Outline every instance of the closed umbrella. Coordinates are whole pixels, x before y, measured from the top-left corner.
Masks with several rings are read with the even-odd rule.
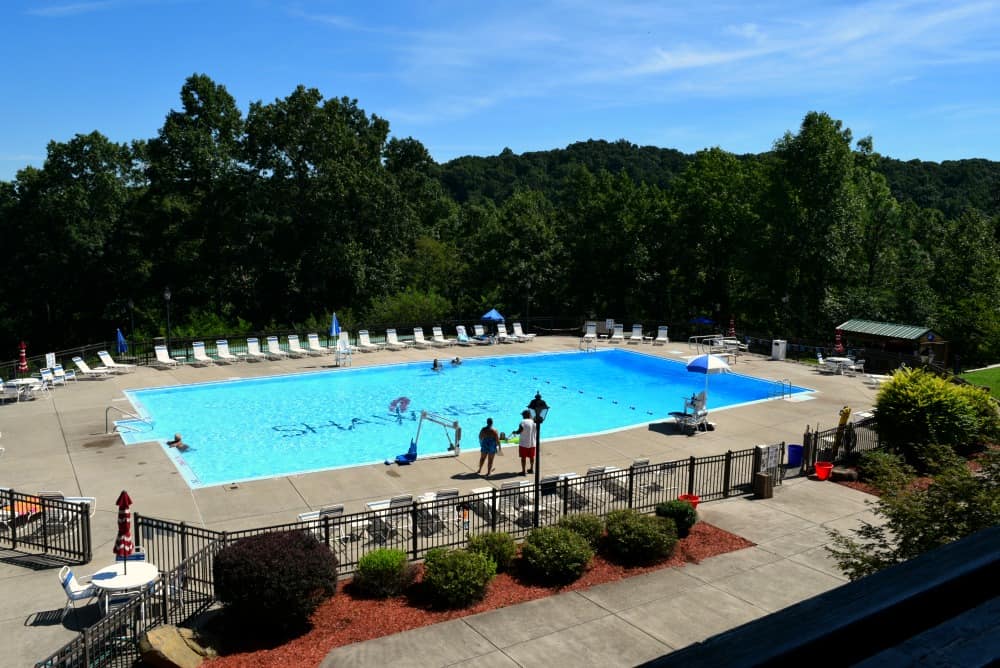
[[[712,374],[729,372],[730,368],[727,362],[722,358],[714,355],[706,354],[694,358],[688,363],[686,367],[689,372],[700,373],[705,374],[705,392],[707,398],[708,382],[708,376]]]
[[[836,353],[840,354],[844,353],[845,349],[842,341],[841,334],[841,330],[837,329],[835,335],[835,346],[834,348]]]
[[[735,323],[735,319],[731,316],[729,324],[728,337],[736,337]]]
[[[127,353],[128,347],[127,342],[119,327],[117,330],[117,342],[116,349],[119,354],[123,354]]]
[[[119,510],[118,519],[118,534],[114,546],[113,553],[123,561],[123,570],[127,572],[128,557],[134,553],[134,544],[131,532],[131,525],[130,508],[132,501],[127,492],[123,490],[117,499],[116,504]]]
[[[17,373],[28,373],[29,368],[26,356],[26,344],[22,340],[19,345],[19,359],[17,365]]]
[[[341,330],[341,328],[335,311],[332,316],[331,324],[330,329],[330,337],[339,337]]]

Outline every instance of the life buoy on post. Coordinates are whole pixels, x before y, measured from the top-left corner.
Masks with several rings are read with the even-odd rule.
[[[410,398],[402,396],[393,400],[389,405],[389,412],[396,414],[405,413],[410,405]]]

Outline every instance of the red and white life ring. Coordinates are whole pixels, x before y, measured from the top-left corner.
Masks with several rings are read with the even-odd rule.
[[[393,400],[389,405],[389,412],[395,414],[406,412],[410,404],[410,400],[408,397],[402,396]]]

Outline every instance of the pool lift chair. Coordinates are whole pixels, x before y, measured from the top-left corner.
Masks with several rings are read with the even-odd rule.
[[[676,423],[681,430],[689,436],[692,436],[699,431],[712,431],[715,427],[714,423],[708,422],[708,412],[706,408],[707,393],[703,391],[685,400],[683,412],[671,412],[670,416],[674,418]]]
[[[449,444],[448,451],[456,457],[460,454],[461,427],[458,421],[451,418],[424,410],[421,410],[418,424],[417,433],[412,442],[414,451],[419,440],[424,422],[428,422],[439,425],[442,427]],[[452,432],[454,435],[454,442],[452,439]]]

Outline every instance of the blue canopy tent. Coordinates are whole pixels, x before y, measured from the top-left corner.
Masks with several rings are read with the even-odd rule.
[[[697,316],[699,317],[692,318],[689,322],[690,324],[707,325],[715,325],[714,321],[710,318],[706,316]]]
[[[496,333],[496,323],[504,322],[505,320],[503,316],[494,308],[482,316],[481,320],[490,326],[486,330],[491,334]]]

